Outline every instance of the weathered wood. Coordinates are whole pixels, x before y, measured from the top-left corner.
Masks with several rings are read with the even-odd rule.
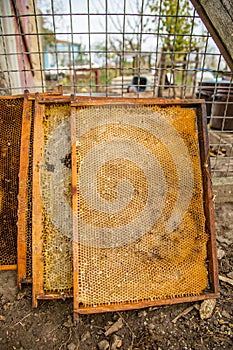
[[[79,268],[78,245],[77,240],[78,232],[77,219],[76,217],[78,208],[77,201],[77,181],[78,177],[77,172],[77,165],[76,142],[76,123],[75,116],[76,108],[72,106],[71,111],[71,117],[70,121],[71,125],[71,135],[72,149],[71,153],[72,157],[72,201],[73,223],[73,280],[74,310],[74,316],[78,312],[79,306]]]
[[[28,204],[28,191],[27,184],[28,180],[29,158],[30,133],[31,123],[31,117],[29,112],[29,108],[28,93],[25,93],[23,114],[22,119],[22,125],[20,158],[19,181],[18,206],[18,232],[17,241],[18,249],[17,247],[18,268],[18,272],[17,277],[18,285],[21,289],[21,280],[26,277],[26,249],[27,251],[26,235],[25,231],[27,226]]]
[[[212,189],[211,170],[210,166],[209,151],[209,145],[207,129],[206,122],[206,108],[205,104],[201,104],[197,110],[197,121],[199,140],[199,149],[201,161],[202,176],[203,188],[203,205],[205,214],[206,222],[206,232],[209,238],[207,244],[207,262],[209,266],[209,278],[210,288],[215,294],[219,293],[218,267],[217,260],[216,234],[214,220],[215,220],[214,213],[214,207]]]
[[[1,265],[0,267],[0,271],[17,270],[15,269],[17,269],[17,265],[16,264],[12,265]]]
[[[169,305],[187,302],[192,302],[209,299],[214,299],[219,298],[220,294],[218,293],[204,293],[201,295],[195,296],[191,296],[179,297],[168,299],[159,299],[151,301],[144,301],[132,303],[113,304],[93,307],[85,307],[81,306],[77,309],[74,309],[74,320],[75,322],[78,318],[78,314],[87,314],[107,312],[111,312],[131,310],[149,307],[165,305]]]
[[[173,106],[174,104],[178,106],[187,107],[197,107],[201,103],[206,102],[201,99],[187,99],[183,100],[179,99],[152,98],[141,98],[129,97],[125,98],[111,97],[105,98],[107,97],[98,97],[80,96],[76,96],[71,102],[71,106],[78,107],[82,105],[86,106],[105,105],[117,104],[120,105],[155,105],[163,107]],[[47,103],[51,102],[51,100],[47,100]]]
[[[43,118],[44,112],[44,105],[39,105],[38,102],[39,97],[37,95],[36,99],[35,112],[34,134],[33,157],[33,191],[32,224],[32,278],[33,282],[32,295],[32,303],[33,307],[37,307],[37,294],[43,294],[43,272],[44,268],[43,263],[42,248],[43,250],[42,239],[42,201],[40,187],[40,183],[39,166],[42,158],[43,150],[43,145],[42,141],[44,138],[44,133],[42,125]]]
[[[191,0],[199,15],[212,36],[215,42],[230,68],[233,72],[233,11],[232,0]]]

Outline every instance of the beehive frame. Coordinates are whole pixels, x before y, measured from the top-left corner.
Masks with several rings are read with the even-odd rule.
[[[43,164],[47,167],[43,161],[47,144],[48,148],[50,134],[45,131],[49,129],[49,123],[57,126],[51,132],[54,136],[53,131],[57,132],[60,137],[59,129],[62,124],[62,118],[64,115],[66,126],[70,124],[70,98],[66,96],[40,99],[39,96],[36,98],[35,109],[34,139],[33,146],[33,201],[32,242],[32,271],[33,287],[32,292],[33,306],[36,307],[39,299],[52,299],[70,297],[72,294],[72,287],[71,283],[68,288],[61,287],[58,280],[56,287],[51,290],[46,287],[46,281],[45,274],[47,258],[53,254],[56,255],[56,249],[60,249],[60,247],[49,248],[50,252],[44,252],[44,247],[47,241],[43,233],[48,232],[48,239],[59,236],[60,231],[45,212],[45,205],[43,201],[43,187],[45,183],[41,180]],[[64,269],[69,269],[68,274],[72,274],[70,266],[72,267],[72,260],[71,257],[64,264]],[[69,147],[67,141],[70,137],[69,133],[61,135],[65,137],[59,138],[66,147]],[[46,115],[46,110],[51,109],[52,113],[48,118]],[[53,172],[53,165],[49,164],[47,170]],[[50,190],[53,192],[45,191],[47,196],[55,191],[54,187]],[[56,274],[50,268],[54,277],[60,279]],[[66,284],[65,278],[59,282],[62,284]],[[72,249],[70,244],[70,249],[68,249],[68,253],[72,254]],[[52,229],[52,234],[49,233],[48,226]],[[70,225],[72,225],[72,219],[70,219]],[[61,198],[64,193],[60,192]],[[61,107],[61,112],[57,112]],[[60,257],[64,255],[60,252]],[[51,146],[56,147],[56,144]],[[60,120],[60,113],[62,116]],[[72,284],[72,275],[71,282]]]
[[[24,95],[17,95],[15,96],[1,96],[1,123],[0,127],[2,132],[0,145],[1,151],[1,189],[0,193],[1,205],[0,204],[1,219],[0,268],[0,270],[11,270],[17,268],[17,206],[18,184],[18,177],[20,153],[21,130],[23,114],[25,113],[24,100]],[[5,215],[3,212],[5,209]]]
[[[27,241],[29,232],[27,231],[28,225],[28,216],[30,215],[29,211],[28,204],[30,193],[29,194],[30,188],[28,188],[29,183],[29,167],[30,145],[32,126],[32,118],[33,110],[32,102],[29,101],[29,97],[27,92],[25,92],[24,106],[24,110],[22,124],[22,134],[21,143],[20,158],[19,181],[18,210],[18,226],[17,245],[18,247],[17,252],[18,270],[17,268],[18,285],[21,286],[21,282],[24,277],[25,279],[27,275],[26,270],[27,243]]]
[[[73,228],[74,232],[73,237],[73,249],[74,287],[74,318],[79,313],[92,313],[140,308],[156,305],[178,303],[205,299],[210,298],[216,298],[219,294],[216,252],[216,246],[214,222],[214,216],[211,185],[208,160],[208,143],[206,127],[204,120],[206,112],[205,107],[201,100],[176,100],[148,99],[124,99],[108,98],[104,99],[98,98],[77,98],[76,102],[72,103],[71,119],[72,141],[72,182],[73,204]],[[82,111],[86,108],[92,107],[98,119],[98,110],[103,107],[114,106],[129,106],[153,106],[157,108],[161,108],[165,111],[171,107],[176,107],[194,110],[197,126],[199,155],[200,159],[202,189],[203,193],[203,209],[205,220],[205,226],[204,230],[208,237],[206,245],[206,260],[208,276],[208,286],[202,291],[188,295],[182,292],[178,295],[157,297],[150,299],[136,300],[124,300],[119,302],[115,301],[112,302],[108,300],[94,303],[94,301],[85,304],[79,293],[85,294],[85,287],[80,293],[80,281],[83,277],[80,273],[80,263],[81,260],[79,248],[82,245],[87,246],[93,243],[87,242],[92,236],[83,237],[84,233],[82,232],[83,226],[77,218],[80,213],[83,204],[79,205],[80,199],[80,192],[77,186],[80,177],[79,170],[79,165],[82,164],[82,158],[76,148],[81,145],[81,141],[77,137],[77,131],[79,134],[79,125],[77,121],[79,110],[82,115],[82,122],[88,124]],[[84,260],[86,265],[81,272],[81,274],[85,274],[89,264],[88,259],[94,259],[89,250]],[[96,255],[102,255],[106,257],[107,253],[101,247]],[[93,233],[97,240],[99,239],[98,234]],[[101,280],[101,275],[96,277]],[[94,276],[94,270],[90,273]],[[94,170],[90,167],[90,172]]]
[[[22,124],[22,130],[21,145],[20,158],[19,181],[18,210],[18,224],[17,246],[18,246],[17,253],[18,268],[17,269],[17,277],[18,285],[21,289],[21,283],[32,283],[32,232],[32,175],[33,145],[34,122],[35,112],[35,94],[31,94],[28,90],[25,90],[24,109]],[[59,86],[57,92],[40,93],[38,98],[43,99],[62,96],[63,93],[62,86]]]

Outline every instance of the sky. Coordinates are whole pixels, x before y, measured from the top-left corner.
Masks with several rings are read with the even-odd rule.
[[[67,1],[53,0],[54,13],[56,14],[54,18],[55,20],[56,31],[67,33],[67,32],[71,32],[71,24],[74,35],[74,40],[88,45],[90,38],[92,47],[97,42],[104,42],[106,38],[105,32],[115,32],[115,35],[123,31],[123,27],[126,32],[132,32],[135,28],[137,24],[140,25],[140,18],[135,14],[143,8],[143,26],[148,19],[150,24],[148,27],[154,28],[156,26],[152,22],[152,17],[148,17],[145,15],[151,15],[151,12],[147,3],[147,1],[141,0],[73,0]],[[38,4],[42,12],[52,12],[51,4],[51,0],[38,0]],[[199,32],[202,32],[203,28],[199,20]],[[72,12],[72,25],[71,22],[71,18],[68,14]],[[51,17],[51,28],[53,26]],[[128,16],[123,16],[125,12]],[[62,16],[63,12],[67,15]],[[104,15],[108,12],[108,16]],[[66,33],[62,36],[65,37]]]
[[[115,32],[115,35],[120,33],[116,28],[121,27],[123,31],[124,23],[124,12],[131,16],[130,19],[134,25],[136,17],[131,15],[138,11],[136,10],[138,1],[141,8],[141,1],[135,0],[116,0],[118,1],[110,0],[107,1],[107,10],[106,8],[106,0],[89,0],[75,1],[75,0],[60,2],[62,1],[53,0],[55,13],[56,13],[55,20],[56,31],[65,32],[63,33],[71,32],[71,24],[74,35],[74,41],[84,43],[87,47],[90,43],[92,47],[98,42],[104,42],[106,39],[106,31],[111,32]],[[50,1],[42,0],[38,0],[39,8],[44,12],[48,11],[52,12]],[[130,29],[127,25],[127,21],[126,19],[125,31],[129,31]],[[69,35],[65,34],[59,36],[64,39]],[[72,25],[70,16],[67,14],[72,12]],[[144,7],[144,14],[149,13],[149,7],[146,12]],[[53,28],[52,17],[51,19],[51,28]],[[108,18],[103,14],[109,13]],[[124,10],[124,1],[127,7]],[[61,13],[64,13],[68,15],[61,16]],[[111,15],[112,12],[116,15]],[[91,35],[88,34],[90,30]]]
[[[48,22],[51,30],[55,30],[57,34],[57,38],[61,40],[72,41],[76,43],[80,43],[85,50],[94,50],[97,44],[105,45],[106,41],[110,37],[113,43],[117,43],[117,39],[122,41],[123,36],[122,32],[124,27],[125,34],[132,37],[132,33],[138,25],[138,31],[140,32],[142,27],[145,23],[145,20],[149,22],[147,28],[155,29],[155,23],[151,23],[153,18],[145,15],[152,15],[149,8],[146,4],[148,0],[72,0],[68,1],[52,0],[55,17],[49,17]],[[150,34],[144,32],[139,38],[142,42],[142,50],[152,52],[156,52],[161,43],[153,33],[153,29]],[[43,13],[52,13],[51,0],[37,0],[38,6]],[[194,28],[194,33],[198,35],[202,34],[204,30],[204,26],[199,19],[194,19],[197,24]],[[207,51],[216,51],[216,47],[212,39],[209,39]],[[143,23],[140,22],[140,17],[135,15],[141,8],[143,3]],[[125,12],[128,16],[123,16]],[[108,31],[108,37],[105,36]],[[72,12],[72,16],[68,15]]]

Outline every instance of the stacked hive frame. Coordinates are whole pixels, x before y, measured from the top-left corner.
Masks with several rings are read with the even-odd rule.
[[[30,128],[33,112],[33,101],[36,95],[30,94],[26,91],[24,95],[10,96],[0,97],[1,114],[0,119],[0,155],[1,159],[0,164],[0,239],[0,270],[17,269],[17,232],[19,237],[18,242],[19,247],[18,252],[23,253],[22,244],[22,240],[25,240],[24,235],[25,231],[30,225],[30,220],[23,227],[22,222],[27,212],[26,206],[29,205],[30,201],[25,200],[24,196],[26,195],[24,184],[28,183],[28,175],[25,171],[28,166],[28,146],[23,139],[28,139],[28,143],[30,138]],[[62,95],[62,87],[59,87],[59,92],[42,94],[42,96]],[[18,258],[21,260],[19,271],[19,275],[21,275],[20,267],[24,266],[20,255]],[[18,230],[17,227],[18,216],[20,218],[18,224]]]
[[[20,155],[19,180],[18,211],[18,223],[17,221],[18,229],[17,242],[18,248],[17,252],[18,270],[18,275],[17,273],[19,287],[21,287],[21,283],[30,283],[32,280],[32,185],[33,151],[34,122],[35,114],[35,94],[31,94],[27,91],[25,91],[24,98],[24,106],[22,120],[22,130]],[[40,98],[62,96],[62,86],[59,86],[58,91],[56,92],[41,93]]]
[[[73,206],[74,310],[75,314],[129,309],[152,305],[190,301],[214,297],[218,294],[215,237],[213,222],[213,206],[207,160],[208,156],[207,135],[203,120],[205,110],[200,101],[165,101],[153,99],[98,99],[80,100],[72,104],[72,171]]]
[[[71,199],[71,148],[70,125],[70,107],[69,98],[63,98],[41,100],[37,99],[35,111],[34,136],[33,153],[33,192],[32,251],[33,262],[32,263],[33,285],[33,305],[36,306],[38,299],[48,299],[69,297],[72,293],[73,280],[72,279],[72,222]]]
[[[24,96],[16,96],[14,97],[0,97],[0,104],[1,111],[0,120],[0,270],[16,269],[17,259],[17,207],[18,185],[18,175],[20,163],[20,149],[21,137],[22,119],[25,112],[24,105]]]
[[[71,99],[67,96],[40,94],[35,97],[25,92],[25,97],[2,98],[2,104],[11,110],[6,113],[15,117],[11,120],[3,113],[2,142],[12,147],[14,155],[6,159],[8,148],[1,144],[1,155],[5,162],[1,169],[1,190],[5,180],[11,177],[13,181],[14,207],[7,219],[13,220],[13,258],[0,263],[3,269],[16,267],[16,245],[17,197],[18,191],[18,284],[33,281],[33,305],[37,306],[38,299],[64,298],[74,295],[74,314],[130,309],[152,305],[182,302],[216,297],[218,293],[215,236],[210,176],[208,162],[208,143],[205,122],[205,108],[200,100],[186,101],[169,101],[158,99],[120,99],[79,97]],[[8,140],[9,132],[5,130],[9,123],[14,126],[12,140]],[[1,211],[5,206],[7,197],[1,192]],[[6,239],[5,239],[0,248],[5,252]],[[7,167],[13,172],[9,175],[6,171]]]

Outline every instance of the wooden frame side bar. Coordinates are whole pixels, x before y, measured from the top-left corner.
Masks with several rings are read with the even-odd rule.
[[[35,107],[34,137],[33,150],[33,192],[32,196],[33,200],[32,213],[32,275],[33,282],[32,293],[32,306],[37,308],[37,295],[43,293],[43,273],[44,265],[43,267],[42,244],[42,201],[40,189],[40,176],[39,172],[43,151],[43,145],[44,135],[42,122],[43,122],[44,109],[44,105],[40,105],[38,102],[39,96],[36,96]]]
[[[77,171],[77,165],[76,142],[76,121],[75,116],[76,108],[71,106],[71,120],[70,118],[71,126],[71,146],[72,168],[72,201],[73,223],[73,295],[74,299],[73,303],[74,307],[74,316],[77,311],[79,307],[78,287],[79,277],[79,273],[78,268],[79,264],[78,251],[78,241],[77,237],[78,233],[77,216],[77,182],[78,178]]]
[[[26,233],[25,229],[27,225],[28,203],[28,191],[27,187],[29,164],[29,151],[30,139],[31,121],[31,117],[29,111],[29,106],[28,93],[25,93],[24,102],[22,121],[22,127],[20,157],[19,182],[18,205],[18,223],[17,221],[18,229],[17,242],[18,250],[17,248],[18,267],[17,282],[20,289],[21,287],[21,283],[24,278],[26,278],[26,252],[27,248],[26,243]]]
[[[197,119],[199,139],[199,143],[201,164],[202,173],[203,191],[203,203],[206,220],[206,231],[208,235],[207,250],[207,259],[209,266],[209,279],[211,290],[219,296],[219,286],[218,271],[217,256],[216,237],[216,233],[214,219],[214,207],[212,190],[211,171],[209,156],[209,145],[207,129],[206,122],[206,107],[204,103],[198,107],[197,112]]]

